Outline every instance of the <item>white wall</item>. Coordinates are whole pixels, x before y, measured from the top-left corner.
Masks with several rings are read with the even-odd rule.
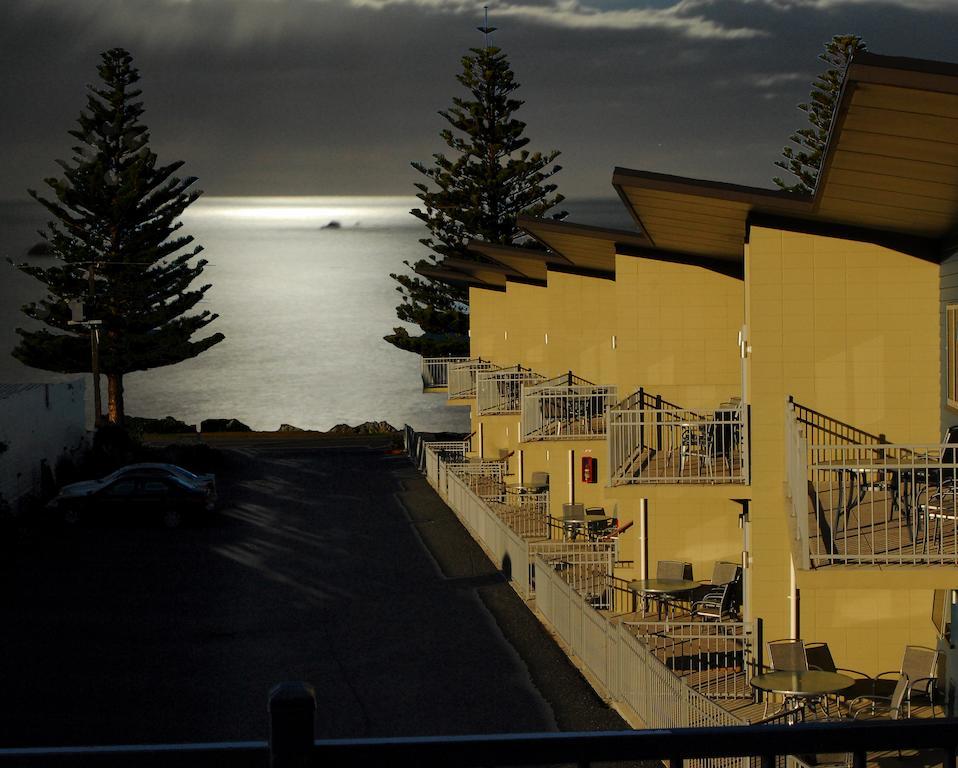
[[[55,469],[58,458],[63,454],[74,455],[86,445],[84,382],[81,377],[72,381],[49,384],[0,384],[0,440],[7,448],[0,456],[0,494],[16,512],[26,495],[39,491],[41,464],[45,459],[51,470]]]

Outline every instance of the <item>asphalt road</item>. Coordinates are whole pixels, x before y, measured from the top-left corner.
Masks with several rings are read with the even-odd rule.
[[[266,693],[278,681],[305,680],[317,687],[317,738],[571,730],[625,729],[625,723],[599,699],[405,456],[388,455],[376,441],[320,441],[303,438],[264,439],[253,436],[228,442],[218,479],[223,505],[216,521],[208,526],[170,530],[149,527],[59,528],[34,530],[0,568],[0,588],[6,615],[0,664],[0,746],[54,746],[266,739]]]

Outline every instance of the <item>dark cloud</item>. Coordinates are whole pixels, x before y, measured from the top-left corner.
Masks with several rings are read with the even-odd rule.
[[[6,151],[0,197],[18,197],[57,169],[53,159],[69,155],[71,128],[85,100],[84,85],[94,80],[99,51],[116,45],[130,49],[142,74],[147,122],[162,160],[182,159],[211,194],[409,194],[415,174],[408,165],[441,149],[438,112],[459,89],[454,79],[462,53],[480,42],[481,6],[446,0],[227,0],[4,0],[0,29],[0,87],[6,108],[0,136]],[[836,33],[861,33],[875,52],[943,59],[953,58],[951,34],[958,16],[952,2],[871,2],[844,0],[659,0],[647,2],[530,0],[491,6],[496,43],[509,52],[526,104],[522,112],[535,148],[563,150],[562,190],[571,197],[608,195],[611,169],[616,165],[766,185],[784,140],[803,120],[794,105],[805,98],[824,42]]]

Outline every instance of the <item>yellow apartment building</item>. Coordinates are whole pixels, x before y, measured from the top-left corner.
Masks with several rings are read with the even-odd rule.
[[[489,263],[450,260],[432,274],[470,286],[471,357],[482,367],[465,393],[473,404],[474,450],[488,458],[507,457],[512,482],[526,483],[533,473],[548,472],[552,515],[570,500],[603,508],[633,525],[619,541],[619,555],[635,575],[650,574],[659,560],[688,560],[698,579],[708,578],[714,561],[744,562],[744,618],[762,619],[766,640],[791,637],[827,642],[838,665],[871,673],[898,668],[905,646],[938,643],[932,608],[935,590],[958,589],[957,464],[941,436],[958,423],[958,239],[958,65],[862,54],[848,68],[815,192],[809,196],[616,168],[612,184],[635,221],[636,231],[622,231],[526,218],[519,223],[547,251],[474,244]],[[483,408],[482,382],[513,383],[508,408]]]

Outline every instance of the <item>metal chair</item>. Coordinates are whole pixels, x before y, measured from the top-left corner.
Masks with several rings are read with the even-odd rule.
[[[701,600],[692,603],[691,609],[692,615],[708,620],[722,621],[727,618],[733,618],[735,613],[734,602],[734,585],[730,582],[712,590]]]
[[[797,639],[782,639],[784,640],[768,641],[766,645],[769,667],[775,671],[807,671],[809,668],[804,641]]]
[[[713,567],[712,578],[708,581],[701,581],[693,596],[693,610],[698,603],[711,614],[717,606],[721,606],[727,600],[727,609],[722,612],[730,615],[737,614],[741,605],[741,593],[742,567],[738,562],[716,561]],[[723,589],[728,586],[728,590]]]
[[[564,534],[569,540],[574,541],[577,537],[580,530],[584,525],[585,515],[585,508],[584,504],[578,503],[564,503],[562,506],[562,523]]]
[[[768,665],[773,671],[807,671],[809,667],[804,642],[799,639],[782,639],[784,640],[768,641],[766,645]],[[786,708],[790,703],[787,697],[782,701],[782,709]],[[766,695],[765,704],[765,717],[768,712],[768,698]]]
[[[692,563],[681,561],[662,560],[657,562],[656,571],[656,580],[671,580],[675,581],[682,580],[691,581],[693,577],[692,572]],[[661,593],[658,598],[661,604],[666,606],[668,614],[671,615],[673,609],[681,601],[678,593]]]
[[[910,709],[905,704],[910,686],[908,677],[901,673],[896,680],[891,696],[868,695],[857,697],[849,702],[849,717],[857,720],[866,715],[873,718],[881,714],[887,715],[889,719],[896,720],[910,717]]]
[[[874,679],[865,673],[855,670],[837,667],[827,644],[823,642],[810,642],[805,645],[806,658],[809,669],[843,674],[856,680],[853,686],[839,693],[834,695],[836,704],[841,700],[850,701],[856,698],[875,694]]]
[[[941,653],[935,649],[919,646],[906,646],[899,669],[880,673],[875,678],[874,695],[886,698],[893,694],[892,685],[896,686],[899,676],[905,677],[908,683],[906,697],[908,714],[910,718],[912,700],[916,697],[926,697],[934,713],[937,684],[938,666]],[[894,676],[895,682],[885,679],[888,676]]]

